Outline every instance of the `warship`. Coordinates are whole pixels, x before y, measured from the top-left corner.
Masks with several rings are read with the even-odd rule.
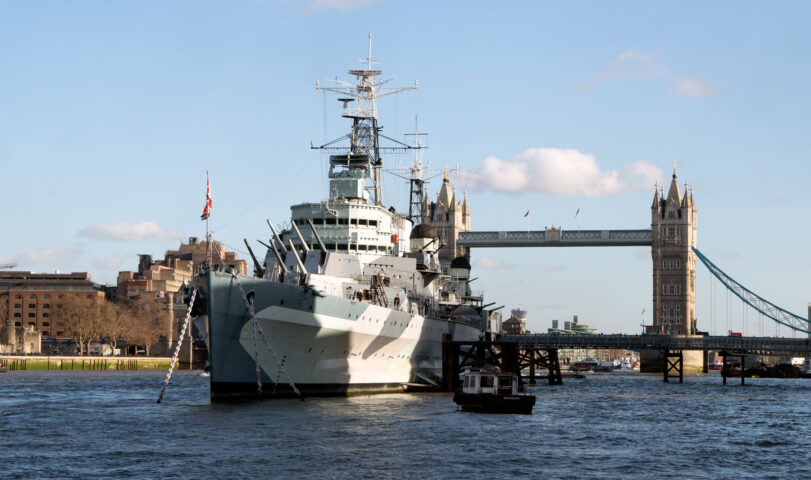
[[[348,134],[319,148],[329,151],[329,190],[327,200],[291,206],[290,226],[278,229],[268,220],[271,235],[263,261],[258,259],[248,245],[254,264],[254,276],[241,275],[223,268],[209,268],[201,277],[199,302],[207,324],[211,398],[215,401],[255,397],[330,396],[358,393],[402,391],[405,387],[436,386],[442,377],[442,340],[470,341],[486,338],[500,328],[500,313],[471,292],[470,263],[466,255],[441,263],[438,253],[443,244],[435,228],[421,221],[419,210],[412,209],[424,193],[421,162],[416,155],[410,178],[412,200],[407,215],[382,205],[381,152],[388,148],[405,149],[405,144],[389,138],[396,146],[382,147],[376,102],[379,97],[407,89],[383,87],[386,82],[376,78],[383,72],[372,68],[370,35],[369,54],[362,69],[348,70],[355,83],[336,80],[336,86],[315,85],[320,89],[341,94],[342,117],[352,123]]]

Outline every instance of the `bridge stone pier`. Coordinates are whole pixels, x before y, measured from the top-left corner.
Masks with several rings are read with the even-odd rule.
[[[567,231],[553,226],[543,231],[506,231],[460,232],[457,245],[461,247],[478,248],[521,247],[651,246],[653,297],[653,325],[645,327],[648,334],[671,335],[690,337],[698,335],[695,304],[696,300],[695,284],[696,256],[692,249],[697,245],[697,212],[691,187],[685,183],[683,195],[679,189],[675,167],[667,195],[662,187],[656,185],[651,210],[651,228],[636,230],[589,230]],[[706,353],[699,351],[684,351],[683,364],[685,373],[695,373],[707,371]],[[661,372],[664,364],[663,354],[658,350],[641,350],[641,371]]]

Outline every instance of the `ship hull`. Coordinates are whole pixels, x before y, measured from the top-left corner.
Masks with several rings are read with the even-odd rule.
[[[442,371],[442,335],[448,335],[454,340],[478,340],[483,332],[478,326],[425,317],[364,302],[323,294],[310,288],[248,277],[238,277],[241,291],[234,276],[219,272],[209,272],[206,277],[204,300],[209,319],[208,339],[211,369],[211,399],[217,401],[257,398],[256,357],[260,366],[263,398],[295,396],[287,376],[305,396],[338,396],[358,393],[402,391],[402,385],[432,378],[440,380]],[[254,335],[252,319],[243,300],[242,291],[253,299],[257,321],[270,347],[266,346],[261,334]]]

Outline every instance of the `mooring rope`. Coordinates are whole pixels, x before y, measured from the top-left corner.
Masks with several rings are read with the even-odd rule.
[[[249,301],[236,273],[232,271],[232,277],[236,282],[242,296],[243,302],[251,315],[254,331],[254,347],[256,355],[257,375],[258,386],[261,399],[261,376],[259,372],[258,354],[256,346],[256,331],[258,331],[269,352],[270,352],[276,364],[278,369],[286,378],[293,391],[303,400],[303,396],[288,373],[286,371],[283,365],[278,358],[267,339],[259,323],[256,318],[253,302]]]
[[[160,393],[157,403],[160,403],[164,395],[166,389],[169,383],[179,355],[182,344],[191,316],[191,314],[198,290],[198,285],[200,274],[195,276],[195,281],[184,321],[178,340],[169,370]],[[191,340],[191,329],[189,329],[189,335]],[[191,342],[190,343],[190,348],[192,348]]]

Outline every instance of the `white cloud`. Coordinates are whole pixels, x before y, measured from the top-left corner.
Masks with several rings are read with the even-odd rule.
[[[692,77],[683,77],[680,81],[678,88],[672,91],[673,96],[685,97],[704,98],[714,96],[720,93],[711,80]]]
[[[334,9],[344,11],[367,8],[375,5],[381,2],[381,0],[312,0],[309,5],[311,10]]]
[[[628,50],[620,54],[609,62],[603,70],[589,78],[585,83],[580,86],[581,93],[586,94],[590,94],[594,88],[604,81],[611,79],[635,79],[658,78],[665,78],[671,75],[667,67],[655,57],[646,53],[632,50]]]
[[[15,268],[22,270],[28,269],[37,270],[52,270],[59,267],[64,268],[68,266],[73,265],[75,260],[83,255],[84,249],[76,247],[74,248],[48,248],[36,250],[29,250],[19,254],[5,255],[0,255],[0,264],[13,263],[19,265]]]
[[[473,267],[494,270],[499,270],[512,268],[512,265],[508,264],[501,260],[488,258],[483,256],[477,259],[473,262]]]
[[[601,170],[594,156],[572,149],[530,148],[508,160],[503,160],[496,157],[487,157],[478,170],[460,170],[458,180],[461,187],[480,191],[521,192],[530,192],[571,195],[602,196],[623,193],[648,188],[662,179],[663,172],[660,168],[646,161],[639,161],[625,165],[621,172],[609,170]]]
[[[89,226],[79,232],[79,236],[98,239],[122,241],[133,240],[166,240],[182,238],[182,233],[178,231],[172,231],[165,229],[154,222],[147,221],[139,223],[127,222],[121,222],[109,224],[98,224]]]
[[[632,80],[661,79],[670,83],[678,83],[678,85],[669,92],[673,95],[680,97],[704,98],[718,95],[720,91],[711,80],[698,78],[674,73],[660,60],[655,56],[644,52],[629,50],[620,54],[609,62],[601,71],[591,77],[579,87],[580,92],[585,95],[591,94],[594,89],[604,81],[614,79]]]

